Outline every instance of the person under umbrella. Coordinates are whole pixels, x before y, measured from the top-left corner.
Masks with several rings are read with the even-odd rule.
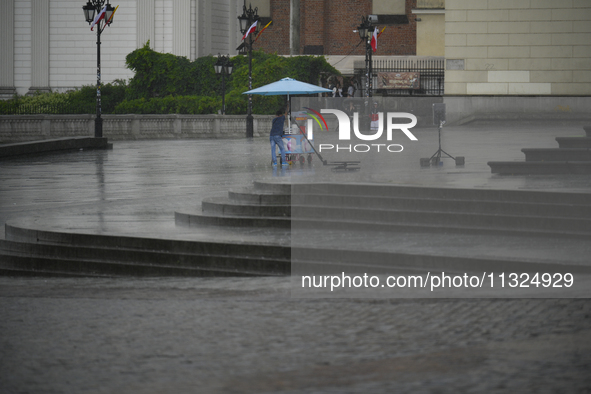
[[[276,146],[278,146],[280,151],[281,159],[281,164],[284,166],[289,164],[286,159],[285,152],[285,148],[282,140],[284,132],[284,125],[286,117],[288,111],[286,108],[285,112],[278,110],[276,113],[276,117],[273,119],[270,134],[271,156],[273,168],[277,166],[276,153]]]

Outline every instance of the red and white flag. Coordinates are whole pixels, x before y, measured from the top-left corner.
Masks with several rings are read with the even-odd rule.
[[[373,50],[373,52],[376,52],[377,48],[378,28],[374,28],[374,29],[371,40],[371,46]]]
[[[97,16],[96,16],[91,25],[91,31],[93,31],[94,26],[98,23],[105,18],[107,6],[105,5],[104,7]]]
[[[250,34],[256,30],[256,28],[258,21],[255,21],[249,28],[242,38],[243,41],[249,34]]]

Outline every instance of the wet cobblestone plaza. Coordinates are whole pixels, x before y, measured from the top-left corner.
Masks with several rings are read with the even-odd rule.
[[[591,393],[591,303],[587,298],[505,299],[302,299],[292,297],[289,277],[237,278],[70,278],[0,277],[0,393],[465,393]],[[419,157],[429,157],[437,148],[437,129],[416,130],[421,143],[392,158],[392,167],[376,173],[335,173],[317,163],[312,166],[271,169],[266,138],[252,140],[129,141],[115,142],[113,151],[87,151],[0,160],[0,222],[27,222],[79,232],[185,239],[263,240],[267,242],[290,243],[284,232],[184,228],[175,225],[174,212],[189,207],[196,209],[204,198],[224,195],[228,190],[249,186],[255,180],[305,181],[327,177],[343,182],[366,176],[365,181],[438,187],[591,192],[590,176],[494,176],[486,163],[492,160],[523,160],[522,147],[555,147],[554,137],[581,134],[581,124],[526,122],[516,127],[502,121],[451,128],[445,134],[444,146],[450,153],[467,157],[463,168],[446,162],[441,167],[419,168]],[[578,263],[591,264],[583,258]]]

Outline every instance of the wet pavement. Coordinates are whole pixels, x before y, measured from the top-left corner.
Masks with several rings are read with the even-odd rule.
[[[207,393],[420,393],[591,392],[591,304],[587,299],[435,300],[305,300],[290,298],[289,278],[229,279],[72,279],[0,278],[0,393],[155,393],[184,392]],[[521,148],[556,148],[555,137],[583,135],[582,124],[558,122],[490,122],[443,129],[443,149],[452,154],[466,156],[466,166],[458,167],[448,160],[441,167],[419,168],[419,157],[429,157],[437,148],[437,132],[434,128],[417,131],[418,145],[404,142],[405,150],[374,163],[366,161],[358,173],[336,173],[321,165],[271,169],[267,140],[117,141],[112,151],[87,151],[0,161],[0,222],[23,221],[71,231],[195,239],[223,237],[238,241],[287,243],[286,233],[182,228],[174,226],[174,210],[198,209],[203,197],[225,196],[228,190],[249,186],[253,180],[278,180],[296,182],[319,180],[378,182],[408,185],[591,192],[590,176],[500,176],[491,174],[487,161],[524,160]],[[498,238],[488,240],[500,250],[505,243]],[[342,159],[327,153],[327,160]]]

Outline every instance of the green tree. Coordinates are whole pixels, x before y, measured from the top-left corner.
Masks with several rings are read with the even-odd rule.
[[[175,113],[184,114],[206,114],[217,113],[221,106],[221,77],[215,74],[214,67],[217,58],[212,56],[201,57],[191,62],[185,57],[159,53],[151,49],[148,41],[144,46],[128,54],[126,58],[126,64],[135,74],[128,84],[119,80],[101,86],[102,110],[104,114],[116,113],[161,114]],[[288,77],[314,84],[325,83],[328,76],[341,74],[328,64],[324,57],[307,56],[285,57],[254,50],[252,62],[252,87],[256,88]],[[96,110],[96,86],[88,85],[67,93],[45,93],[19,97],[0,104],[0,113],[42,113],[55,114],[64,113],[73,114],[86,113],[93,114]],[[242,94],[248,90],[248,60],[246,56],[239,55],[232,58],[233,72],[226,80],[226,114],[247,114],[247,95]],[[285,105],[286,96],[265,96],[253,95],[253,114],[271,114]]]
[[[163,97],[170,95],[180,96],[185,95],[193,95],[208,96],[213,94],[217,87],[216,77],[214,69],[215,59],[211,56],[199,58],[192,62],[185,57],[159,53],[151,49],[148,41],[143,47],[135,50],[126,56],[126,66],[136,73],[130,81],[126,97],[128,99]]]

